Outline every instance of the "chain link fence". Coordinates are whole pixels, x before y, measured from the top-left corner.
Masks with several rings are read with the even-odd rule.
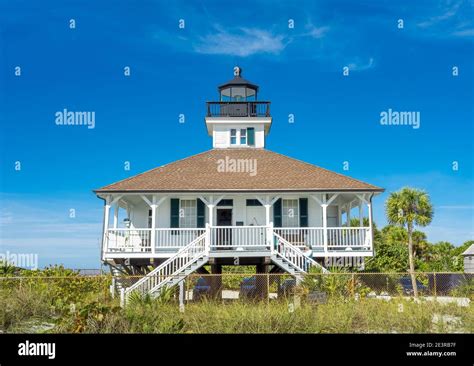
[[[185,279],[185,301],[199,301],[203,299],[216,299],[224,301],[241,300],[246,301],[277,300],[297,296],[312,302],[324,302],[330,297],[393,297],[414,296],[414,288],[411,277],[408,273],[331,273],[327,274],[308,274],[296,277],[288,274],[227,274],[217,275],[213,274],[191,275]],[[474,298],[474,274],[456,273],[417,273],[415,277],[417,292],[420,297],[441,296]]]
[[[176,300],[181,302],[220,301],[224,302],[239,301],[251,302],[262,301],[272,302],[296,297],[304,301],[315,302],[324,302],[333,297],[348,298],[368,298],[409,297],[415,295],[410,273],[329,273],[325,274],[313,273],[298,276],[268,273],[262,274],[237,274],[233,273],[213,274],[193,274],[188,276],[168,290]],[[134,284],[144,276],[127,276],[113,277],[109,275],[79,275],[59,277],[38,276],[18,277],[0,277],[0,290],[3,296],[8,296],[8,292],[26,290],[30,290],[45,294],[51,299],[67,304],[91,298],[100,302],[119,295],[121,291]],[[474,274],[464,273],[415,273],[416,285],[419,297],[453,297],[474,299]],[[139,287],[136,291],[142,294],[148,292],[149,288],[144,289]]]

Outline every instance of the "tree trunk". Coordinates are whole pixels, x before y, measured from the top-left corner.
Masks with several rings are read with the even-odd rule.
[[[408,226],[408,242],[409,258],[409,262],[410,274],[414,295],[416,299],[418,296],[418,291],[416,281],[414,263],[413,245],[412,234],[412,228],[410,224]]]

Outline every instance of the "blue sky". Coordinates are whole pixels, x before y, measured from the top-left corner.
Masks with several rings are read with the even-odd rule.
[[[260,85],[260,99],[272,101],[273,125],[267,148],[384,187],[388,191],[376,199],[374,210],[378,226],[385,225],[383,205],[388,193],[407,185],[427,190],[435,206],[435,219],[426,230],[430,241],[448,240],[458,245],[474,237],[473,140],[474,73],[473,64],[474,19],[473,1],[330,1],[242,1],[232,5],[219,1],[32,1],[0,2],[0,252],[39,253],[40,266],[58,262],[74,268],[98,268],[102,213],[102,203],[91,190],[212,147],[204,125],[205,101],[217,99],[217,85],[232,78],[232,67],[241,65],[244,77]],[[66,108],[72,111],[95,111],[96,128],[55,125],[55,113]],[[421,128],[380,125],[380,113],[388,110],[421,112]],[[178,123],[178,114],[185,114],[185,124]],[[295,114],[295,123],[288,124],[288,114]],[[131,171],[124,171],[124,161],[131,162]],[[349,161],[350,171],[343,171],[343,161]],[[129,77],[123,76],[126,65],[132,70]],[[69,218],[69,209],[76,209],[76,218]],[[21,161],[21,171],[14,170],[16,161]],[[453,66],[458,67],[459,76],[452,76]],[[185,29],[179,28],[179,19],[185,20]],[[349,76],[343,76],[343,67],[349,67]],[[15,67],[21,67],[21,76],[15,76]],[[459,163],[458,171],[452,169],[453,160]],[[70,29],[70,20],[74,19],[77,27]],[[289,28],[289,19],[294,20],[294,28]],[[397,26],[402,18],[403,28]]]

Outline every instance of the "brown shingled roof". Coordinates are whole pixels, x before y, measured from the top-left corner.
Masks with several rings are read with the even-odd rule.
[[[383,189],[343,175],[265,149],[247,148],[231,148],[229,149],[214,149],[180,160],[165,165],[98,189],[95,193],[112,192],[171,191],[175,192],[182,191],[297,191],[358,191],[383,191]],[[232,163],[239,160],[245,164],[240,167],[245,167],[246,162],[256,163],[256,174],[246,170],[239,172],[218,170],[224,165],[228,170],[232,168]]]

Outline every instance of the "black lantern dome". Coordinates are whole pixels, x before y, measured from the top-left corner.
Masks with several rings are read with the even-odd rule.
[[[219,86],[218,88],[219,92],[220,101],[256,101],[257,99],[258,86],[248,81],[241,77],[242,71],[241,67],[234,67],[234,78],[228,82]]]

